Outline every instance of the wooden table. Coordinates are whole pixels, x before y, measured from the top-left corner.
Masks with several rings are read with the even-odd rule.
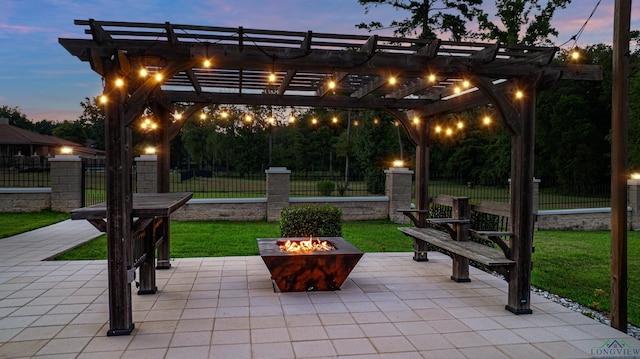
[[[191,192],[177,192],[173,193],[137,193],[132,196],[132,222],[130,239],[134,242],[126,246],[127,250],[123,258],[117,258],[117,262],[122,262],[126,267],[126,282],[109,270],[109,291],[123,292],[123,296],[116,296],[129,304],[131,295],[130,284],[135,281],[135,270],[139,268],[139,287],[138,294],[153,294],[157,291],[155,269],[170,269],[170,250],[169,231],[170,215],[193,197]],[[107,233],[107,206],[105,202],[99,204],[72,210],[69,217],[74,220],[87,220],[99,230]],[[107,335],[128,335],[133,329],[133,323],[125,328],[117,328],[108,331]],[[110,303],[110,317],[119,307],[126,306],[122,303]],[[109,261],[113,260],[113,253],[109,253]],[[156,248],[158,252],[157,265],[155,256]],[[131,317],[131,313],[125,313],[127,317]],[[127,311],[131,311],[130,305]]]

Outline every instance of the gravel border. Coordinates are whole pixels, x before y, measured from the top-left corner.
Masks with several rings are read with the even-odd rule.
[[[531,290],[537,295],[541,296],[564,306],[565,307],[582,314],[599,322],[610,326],[610,320],[607,315],[601,312],[593,310],[570,299],[562,297],[544,290],[539,289],[531,286]],[[637,339],[640,339],[640,327],[628,324],[627,334]]]

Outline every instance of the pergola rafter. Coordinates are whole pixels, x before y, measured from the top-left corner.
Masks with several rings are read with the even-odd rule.
[[[110,292],[110,335],[127,334],[132,330],[130,287],[131,203],[130,167],[131,157],[130,126],[149,107],[161,117],[158,182],[159,192],[168,192],[168,160],[169,140],[178,134],[184,121],[170,118],[176,104],[186,107],[185,118],[210,104],[228,104],[370,109],[386,111],[398,120],[416,146],[416,207],[421,211],[429,208],[428,182],[430,122],[433,118],[492,104],[512,137],[511,174],[511,231],[513,235],[510,257],[516,264],[508,274],[509,290],[507,309],[517,314],[530,312],[529,293],[533,228],[532,193],[535,103],[536,91],[561,79],[598,80],[602,76],[600,67],[552,63],[557,48],[516,46],[492,43],[456,42],[426,39],[266,30],[160,23],[118,22],[75,20],[75,25],[84,26],[88,38],[59,39],[60,44],[81,61],[89,62],[92,69],[105,79],[105,93],[110,98],[107,107],[107,209]],[[469,87],[459,92],[453,88],[463,80],[470,81]],[[120,88],[113,84],[118,77],[124,79],[126,84]],[[518,100],[512,95],[520,89],[526,94]],[[139,69],[146,69],[147,77],[139,76]],[[418,219],[423,224],[427,214],[421,213]]]

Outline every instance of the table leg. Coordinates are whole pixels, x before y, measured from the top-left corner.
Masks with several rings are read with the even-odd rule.
[[[167,218],[162,218],[161,231],[162,231],[163,239],[158,247],[158,256],[156,268],[159,269],[171,269],[170,256],[170,217],[165,217]]]
[[[140,264],[139,271],[140,278],[138,294],[140,295],[147,294],[154,294],[157,292],[156,281],[156,275],[154,266],[155,262],[155,243],[157,236],[156,226],[159,219],[156,219],[147,225],[144,231],[144,236],[143,240],[144,246],[144,252],[146,255],[145,260]]]

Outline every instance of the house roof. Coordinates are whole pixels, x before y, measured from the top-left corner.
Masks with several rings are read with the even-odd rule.
[[[0,144],[5,145],[34,145],[57,146],[62,146],[83,147],[80,144],[53,136],[45,135],[33,132],[17,127],[11,125],[4,121],[0,121]]]

